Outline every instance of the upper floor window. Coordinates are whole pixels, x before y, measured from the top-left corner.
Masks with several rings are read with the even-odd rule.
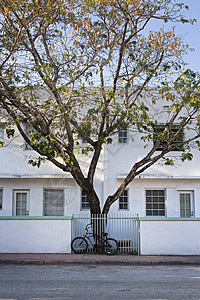
[[[45,189],[44,192],[44,216],[63,216],[64,214],[64,191],[61,189]]]
[[[4,189],[0,188],[0,209],[2,209],[3,203],[3,190]]]
[[[82,189],[81,198],[81,210],[89,210],[90,208],[89,202],[86,194]]]
[[[157,140],[160,140],[160,144],[158,148],[156,149],[159,151],[161,151],[166,147],[170,140],[171,139],[173,138],[176,133],[177,135],[174,141],[170,144],[171,151],[182,151],[184,146],[180,145],[183,142],[184,136],[183,130],[182,130],[177,134],[180,128],[179,125],[172,125],[164,135],[162,138],[161,136],[166,127],[166,125],[156,125],[154,128],[154,139],[153,141],[155,146]]]
[[[165,216],[165,191],[164,189],[160,190],[155,190],[146,190],[146,216]]]
[[[128,205],[129,207],[128,202],[128,190],[126,190],[128,189],[124,190],[122,194],[119,198],[119,210],[127,210],[129,209]]]
[[[120,129],[118,133],[118,143],[126,144],[128,141],[128,132],[127,128],[122,128],[124,129]]]

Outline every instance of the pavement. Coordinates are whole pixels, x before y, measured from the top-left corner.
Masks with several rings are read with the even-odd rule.
[[[0,264],[7,264],[30,265],[120,265],[124,266],[139,265],[200,265],[200,255],[184,256],[145,256],[125,254],[119,254],[112,256],[105,255],[99,254],[57,254],[19,253],[0,253]]]

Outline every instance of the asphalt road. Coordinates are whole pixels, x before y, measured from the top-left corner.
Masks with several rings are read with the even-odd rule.
[[[200,299],[200,267],[190,266],[96,266],[44,266],[0,265],[0,299],[26,299],[30,300],[37,299],[54,299],[58,300],[65,299],[84,300],[107,299],[112,300],[123,299],[160,299],[164,300],[169,299]]]

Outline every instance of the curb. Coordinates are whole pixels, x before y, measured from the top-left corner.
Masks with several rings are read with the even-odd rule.
[[[101,265],[118,266],[154,266],[164,265],[169,266],[169,265],[200,266],[200,256],[116,256],[112,257],[101,255],[76,255],[74,256],[62,254],[39,254],[37,255],[32,254],[25,255],[27,254],[8,254],[2,255],[1,253],[0,258],[0,265],[57,265],[70,266],[74,265],[78,266],[89,265],[97,266]]]

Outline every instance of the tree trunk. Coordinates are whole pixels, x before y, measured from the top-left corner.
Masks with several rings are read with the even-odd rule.
[[[105,226],[104,218],[101,212],[100,202],[98,197],[94,190],[95,189],[91,189],[89,193],[87,193],[88,200],[90,204],[91,221],[93,230],[93,235],[96,247],[96,253],[102,253],[103,245],[104,238]]]
[[[106,215],[106,217],[108,213],[111,205],[112,203],[112,196],[109,196],[106,201],[104,205],[102,213]]]
[[[100,200],[99,199],[95,191],[93,190],[95,189],[90,189],[90,192],[86,191],[87,197],[90,205],[90,209],[91,215],[93,215],[97,214],[97,215],[101,214]]]

